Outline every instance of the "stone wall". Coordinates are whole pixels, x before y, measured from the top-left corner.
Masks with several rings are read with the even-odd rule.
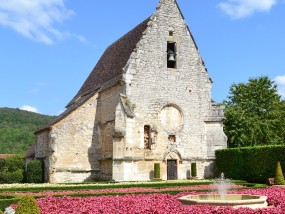
[[[49,181],[50,167],[49,157],[52,153],[53,151],[51,147],[49,146],[51,142],[50,143],[50,139],[49,130],[45,130],[37,135],[37,139],[35,149],[35,158],[43,161],[44,163],[44,181],[48,182]]]
[[[180,13],[179,9],[173,0],[164,0],[159,4],[157,12],[152,16],[147,29],[125,68],[124,79],[126,83],[126,94],[131,103],[136,106],[134,112],[136,116],[133,118],[127,118],[126,127],[126,134],[124,139],[125,147],[124,157],[117,161],[114,168],[117,173],[122,175],[133,174],[127,178],[138,179],[144,178],[151,179],[150,175],[154,161],[162,161],[162,178],[167,179],[165,162],[169,159],[173,159],[177,160],[178,168],[178,179],[186,179],[191,162],[197,162],[198,170],[198,174],[199,178],[211,176],[211,167],[213,160],[212,149],[209,153],[208,146],[208,129],[215,135],[214,129],[219,136],[223,136],[222,121],[216,121],[218,128],[214,128],[205,123],[205,118],[209,115],[212,110],[211,95],[212,81],[209,76],[194,41],[184,20]],[[176,43],[176,68],[167,68],[167,40],[168,42],[171,34],[171,40]],[[148,125],[152,128],[151,135],[152,140],[151,149],[144,149],[144,125]],[[219,141],[216,146],[225,147],[225,142],[223,138],[223,141]],[[179,155],[173,157],[166,157],[169,152],[173,152]],[[127,167],[123,160],[131,160],[134,162],[128,162]],[[214,136],[214,139],[221,138]],[[175,142],[171,141],[175,137]],[[140,164],[144,166],[140,168]],[[143,161],[150,161],[146,163]]]
[[[80,182],[92,180],[110,180],[112,176],[113,139],[115,119],[115,110],[118,104],[121,91],[121,85],[118,84],[96,94],[87,101],[81,106],[61,121],[52,127],[52,129],[49,133],[50,139],[49,144],[53,151],[51,155],[49,155],[50,169],[49,182]]]
[[[51,139],[49,143],[52,153],[49,157],[50,169],[49,182],[80,182],[90,180],[95,172],[98,171],[98,163],[96,166],[96,159],[95,152],[91,151],[93,141],[94,123],[96,114],[97,100],[97,94],[88,100],[80,107],[58,123],[53,126],[49,134]]]

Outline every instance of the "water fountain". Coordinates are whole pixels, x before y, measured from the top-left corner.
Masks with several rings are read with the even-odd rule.
[[[252,195],[244,194],[227,194],[228,189],[231,185],[228,179],[225,179],[224,174],[225,173],[221,173],[221,177],[217,180],[215,184],[219,193],[220,194],[209,194],[191,195],[187,195],[178,199],[183,205],[206,205],[227,206],[231,206],[235,208],[244,207],[253,208],[263,208],[267,207],[267,197],[265,196]]]
[[[231,183],[229,179],[225,179],[224,173],[222,172],[219,179],[214,183],[216,188],[217,189],[219,194],[221,198],[221,200],[225,200],[225,197],[231,185]]]

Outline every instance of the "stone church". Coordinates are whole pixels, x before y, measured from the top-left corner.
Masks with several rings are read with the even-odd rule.
[[[66,111],[62,114],[51,124],[36,132],[37,140],[34,146],[33,158],[43,160],[45,182],[78,182],[100,180],[129,181],[148,180],[153,179],[154,163],[160,163],[160,172],[162,180],[185,179],[190,178],[191,163],[196,163],[198,179],[212,177],[215,157],[215,150],[225,148],[227,139],[223,131],[223,107],[214,102],[211,98],[212,80],[209,76],[192,35],[186,23],[176,0],[160,0],[155,12],[148,18],[108,47],[78,92],[66,107]]]

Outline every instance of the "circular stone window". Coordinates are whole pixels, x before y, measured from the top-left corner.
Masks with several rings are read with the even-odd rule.
[[[182,128],[183,122],[183,117],[182,113],[180,109],[174,105],[167,105],[163,107],[160,113],[160,121],[164,129],[168,132],[176,132],[180,129]]]

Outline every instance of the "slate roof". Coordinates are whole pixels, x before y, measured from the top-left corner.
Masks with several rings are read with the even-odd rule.
[[[34,158],[35,154],[36,144],[36,142],[32,144],[30,148],[29,148],[25,154],[24,158],[26,159],[29,158]]]
[[[82,86],[78,92],[72,100],[68,103],[66,107],[66,111],[60,115],[50,124],[42,129],[35,132],[35,134],[39,133],[49,128],[63,119],[68,115],[75,110],[91,97],[98,91],[105,88],[107,84],[108,85],[114,84],[120,80],[123,73],[123,69],[127,63],[138,42],[139,42],[143,34],[147,27],[150,17],[149,17],[126,34],[108,47],[103,54],[90,74],[87,78]]]
[[[133,52],[147,27],[147,22],[148,24],[150,18],[148,18],[118,40],[108,47],[92,71],[76,95],[73,99],[67,106],[67,107],[80,97],[81,97],[101,87],[106,82],[117,76],[122,74],[124,67],[129,59],[132,52]]]

